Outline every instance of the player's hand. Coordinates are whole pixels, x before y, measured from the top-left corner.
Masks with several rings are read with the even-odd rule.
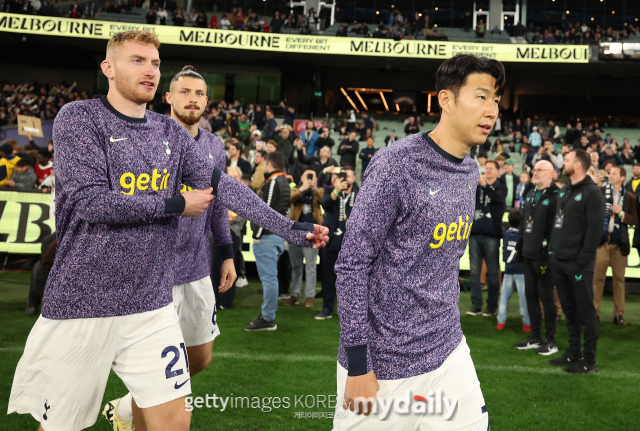
[[[313,248],[317,249],[325,247],[329,239],[328,236],[329,231],[328,228],[320,225],[314,224],[314,233],[307,233],[306,239],[313,242]]]
[[[194,190],[183,193],[182,194],[185,200],[185,209],[182,214],[184,217],[197,217],[206,211],[208,207],[215,198],[212,194],[214,188],[210,188],[206,190]]]
[[[366,374],[359,376],[351,376],[347,377],[344,398],[343,409],[352,411],[358,414],[363,414],[367,416],[371,413],[374,406],[370,401],[365,403],[363,399],[376,399],[377,392],[380,388],[373,370]]]
[[[220,293],[225,292],[232,287],[237,277],[237,276],[233,259],[226,259],[223,263],[221,268],[222,272],[222,276],[220,285],[218,289]]]

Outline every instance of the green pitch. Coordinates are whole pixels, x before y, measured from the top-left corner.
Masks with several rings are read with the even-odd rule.
[[[517,351],[512,345],[526,338],[517,311],[517,297],[511,299],[506,329],[500,333],[494,329],[496,318],[461,316],[462,324],[484,393],[492,430],[637,430],[637,401],[640,397],[640,370],[638,358],[640,353],[640,296],[627,296],[626,319],[630,326],[623,328],[612,325],[612,297],[604,296],[597,363],[600,371],[597,375],[573,376],[549,365],[548,359],[529,351]],[[256,293],[260,283],[253,279],[249,286],[237,290],[235,309],[218,311],[218,321],[222,334],[214,343],[214,358],[208,369],[196,376],[192,382],[193,396],[258,397],[262,408],[222,408],[196,408],[193,413],[192,431],[227,430],[331,430],[331,418],[296,418],[297,413],[315,412],[320,416],[333,410],[322,406],[306,407],[335,393],[336,353],[340,325],[336,315],[331,320],[317,321],[312,317],[321,311],[322,300],[317,299],[315,309],[280,306],[277,315],[278,330],[274,332],[248,333],[242,327],[260,314],[261,295]],[[13,431],[36,430],[37,422],[28,415],[5,415],[14,372],[29,332],[36,318],[24,315],[30,273],[1,273],[0,278],[0,391],[0,430]],[[104,402],[125,395],[126,389],[113,372],[104,397]],[[557,341],[562,353],[567,345],[567,331],[563,320],[558,328]],[[469,294],[461,293],[461,309],[463,313],[470,307]],[[101,416],[91,430],[110,430],[106,422]],[[274,396],[280,399],[279,408],[274,408]],[[284,397],[289,397],[289,408],[284,407]]]

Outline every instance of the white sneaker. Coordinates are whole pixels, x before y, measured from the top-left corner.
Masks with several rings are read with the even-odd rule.
[[[105,418],[113,427],[114,431],[135,431],[133,420],[125,420],[118,415],[118,410],[121,399],[115,399],[117,400],[110,401],[106,404],[102,412],[102,414]]]
[[[248,284],[246,277],[242,276],[244,277],[238,277],[235,284],[237,288],[241,288],[247,286]]]

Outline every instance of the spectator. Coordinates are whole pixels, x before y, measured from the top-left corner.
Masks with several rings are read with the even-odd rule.
[[[537,153],[533,158],[532,163],[535,165],[538,161],[542,160],[546,160],[550,161],[555,169],[561,169],[563,164],[563,155],[559,154],[553,150],[554,146],[553,142],[549,139],[544,139],[544,146],[540,147]]]
[[[263,229],[252,223],[251,228],[253,232],[253,250],[256,260],[256,264],[263,288],[262,314],[244,329],[248,331],[266,330],[271,331],[278,329],[275,322],[278,303],[278,294],[279,290],[278,277],[278,260],[285,250],[285,240]],[[276,211],[284,216],[290,211],[290,200],[291,190],[284,172],[285,167],[284,156],[279,151],[266,155],[265,174],[269,176],[259,194],[260,198]]]
[[[505,264],[505,272],[503,280],[499,306],[498,321],[495,329],[504,330],[507,317],[507,307],[513,292],[517,288],[519,303],[519,311],[523,321],[523,332],[531,332],[531,323],[527,307],[527,300],[525,296],[525,278],[523,265],[519,263],[518,253],[514,252],[518,243],[520,235],[520,231],[519,227],[523,216],[521,211],[517,210],[513,210],[508,214],[509,229],[504,233],[503,242],[503,260]]]
[[[525,28],[519,20],[516,25],[513,28],[513,35],[516,39],[516,43],[525,43],[524,34],[525,36]]]
[[[0,186],[10,185],[6,183],[11,179],[13,174],[16,169],[17,163],[21,160],[20,156],[14,155],[14,148],[12,144],[16,141],[5,141],[0,147]]]
[[[543,43],[546,44],[554,44],[556,43],[556,39],[555,38],[548,30],[545,30],[543,38]]]
[[[497,25],[492,29],[491,34],[501,34],[501,30],[499,29]]]
[[[238,131],[238,138],[241,142],[245,142],[249,140],[250,134],[250,129],[251,125],[245,113],[240,115],[237,121]]]
[[[498,308],[498,297],[500,288],[499,271],[499,250],[500,240],[503,236],[502,227],[502,220],[505,209],[505,201],[508,190],[498,179],[499,165],[494,161],[487,161],[485,168],[485,173],[480,176],[476,193],[476,209],[469,239],[469,248],[471,267],[471,291],[472,307],[466,314],[473,316],[494,316]],[[486,309],[482,310],[483,300],[480,279],[483,258],[486,262],[488,293]]]
[[[306,125],[306,129],[297,135],[302,139],[303,144],[307,147],[307,156],[314,156],[319,149],[315,144],[319,137],[314,124],[313,121],[308,121]]]
[[[519,209],[523,208],[524,197],[528,191],[527,186],[531,185],[530,184],[530,177],[528,172],[524,171],[520,174],[519,183],[516,189],[514,201],[514,208]]]
[[[338,29],[336,33],[336,36],[339,37],[347,37],[348,35],[347,30],[343,24],[341,24]]]
[[[203,13],[199,13],[197,18],[195,22],[195,26],[199,28],[208,28],[208,24],[206,15]]]
[[[356,28],[355,25],[352,31],[356,33],[358,35],[364,36],[368,36],[370,34],[370,30],[365,22],[362,22],[360,26],[361,27]]]
[[[176,26],[184,26],[185,22],[185,17],[181,8],[180,10],[177,10],[175,15],[173,19],[173,25]]]
[[[478,154],[476,160],[480,174],[484,174],[485,170],[486,163],[488,159],[487,154],[483,152]]]
[[[269,140],[266,145],[266,150],[267,154],[272,153],[277,151],[278,147],[277,148],[277,143],[276,141],[272,139],[273,140]]]
[[[223,14],[221,19],[219,22],[219,28],[225,30],[229,30],[231,27],[231,23],[227,15],[225,14]]]
[[[275,130],[276,134],[275,139],[281,152],[285,155],[285,160],[288,160],[293,147],[294,138],[290,132],[294,129],[290,126],[286,125],[282,126],[278,125]],[[280,132],[280,134],[276,133]]]
[[[316,142],[316,146],[317,148],[321,148],[326,146],[332,149],[335,144],[334,140],[333,139],[329,137],[330,131],[329,127],[322,127],[320,135]]]
[[[320,31],[323,32],[330,24],[331,15],[331,11],[328,7],[327,9],[324,4],[320,6],[320,10],[318,16],[320,23]]]
[[[297,149],[298,159],[301,163],[314,169],[318,179],[318,187],[326,187],[331,185],[331,176],[334,170],[338,165],[337,161],[332,158],[331,148],[327,147],[323,147],[320,149],[319,156],[311,157],[306,156],[303,150],[302,140],[298,137],[295,142],[295,149]],[[290,159],[293,155],[295,150],[291,152]]]
[[[310,167],[303,171],[300,187],[292,187],[290,200],[291,206],[291,219],[303,223],[322,224],[324,220],[321,206],[325,189],[318,186],[318,180],[315,170]],[[302,284],[303,264],[306,278],[305,289],[305,307],[313,309],[316,290],[316,278],[318,249],[302,247],[290,243],[289,250],[292,268],[292,283],[291,296],[285,305],[294,306],[300,304],[300,295]]]
[[[318,320],[323,320],[332,317],[336,299],[336,291],[335,287],[336,277],[334,268],[342,245],[342,241],[347,228],[347,220],[351,215],[359,189],[356,183],[355,173],[352,166],[343,166],[346,176],[346,181],[342,175],[332,174],[332,186],[326,186],[322,202],[322,206],[325,212],[323,226],[329,227],[329,241],[326,247],[322,249],[322,259],[324,271],[322,280],[323,302],[323,308],[321,313],[314,317]]]
[[[408,136],[412,134],[419,133],[420,129],[418,125],[417,125],[414,117],[409,117],[404,129],[406,135]]]
[[[36,184],[39,187],[48,176],[51,175],[52,169],[52,153],[48,150],[43,148],[38,150],[37,163],[34,170],[38,178]]]
[[[276,121],[274,117],[274,114],[269,108],[266,112],[266,121],[264,126],[262,129],[262,139],[267,140],[272,139],[275,132],[277,125]]]
[[[150,9],[146,15],[146,23],[150,25],[155,24],[156,22],[156,13],[154,9]]]
[[[82,16],[82,7],[77,4],[79,3],[75,0],[73,0],[72,4],[68,10],[68,14],[69,18],[81,18]]]
[[[517,176],[513,174],[514,162],[510,158],[505,161],[504,167],[505,173],[500,176],[500,180],[506,187],[508,191],[505,201],[506,206],[510,208],[514,208],[514,203],[516,199],[516,191],[519,184],[519,180]]]
[[[352,130],[349,135],[348,139],[343,140],[340,144],[337,154],[341,156],[340,166],[356,166],[356,154],[358,154],[359,144],[357,140],[357,132],[354,130]]]
[[[209,22],[209,28],[214,29],[218,29],[219,23],[217,15],[214,12],[214,15],[213,13]]]
[[[292,128],[293,128],[296,116],[296,114],[295,107],[291,106],[287,107],[284,102],[285,101],[281,101],[279,105],[283,108],[284,114],[284,123]]]
[[[475,32],[476,30],[476,36],[479,38],[484,38],[485,32],[486,32],[486,28],[483,20],[481,19],[480,19],[477,24],[476,27]]]
[[[265,159],[268,151],[262,150],[257,150],[255,157],[255,165],[251,179],[250,187],[257,192],[261,189],[265,181],[265,166],[266,164]]]
[[[250,162],[240,156],[243,148],[242,144],[238,142],[233,142],[229,147],[229,157],[226,164],[227,167],[238,167],[243,174],[251,174],[252,170]]]
[[[359,157],[362,162],[362,166],[361,179],[364,174],[369,163],[375,154],[377,150],[373,147],[374,143],[374,139],[371,135],[366,139],[367,147],[361,150]]]
[[[439,41],[447,41],[449,40],[447,36],[445,34],[444,30],[440,30],[440,32],[438,38]]]
[[[160,8],[156,15],[156,25],[166,25],[166,21],[168,17],[168,14],[166,10],[162,7],[160,7]]]
[[[5,186],[14,187],[20,190],[29,190],[34,188],[38,178],[33,169],[28,161],[24,159],[21,159],[16,162],[15,169],[10,178],[5,181]]]
[[[389,146],[393,144],[394,142],[398,140],[397,136],[396,135],[396,131],[395,129],[391,129],[389,134],[386,138],[385,136],[385,146]]]
[[[599,165],[602,169],[608,161],[612,161],[615,165],[620,166],[624,163],[620,155],[616,154],[612,146],[613,145],[604,145],[604,152],[600,155],[599,160]]]
[[[637,225],[638,217],[636,210],[636,195],[622,187],[627,175],[624,168],[617,166],[610,171],[608,184],[601,188],[605,198],[605,224],[600,244],[597,250],[594,271],[594,304],[599,321],[601,301],[606,277],[607,268],[611,267],[613,276],[614,317],[613,323],[620,326],[627,326],[624,318],[625,296],[625,274],[630,247],[628,227]]]
[[[539,148],[542,143],[542,139],[537,127],[533,125],[532,130],[532,132],[530,133],[528,138],[530,146],[531,146],[533,151],[537,152]]]
[[[274,16],[271,20],[270,25],[271,29],[271,33],[280,33],[282,32],[282,28],[284,24],[284,20],[280,17],[280,12],[276,10]]]

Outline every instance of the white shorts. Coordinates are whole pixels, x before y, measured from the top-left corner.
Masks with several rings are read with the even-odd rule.
[[[80,431],[96,423],[111,368],[118,375],[141,408],[153,407],[189,395],[191,390],[186,349],[173,303],[160,309],[126,316],[55,320],[40,316],[31,330],[22,356],[16,369],[8,407],[8,413],[30,414],[48,431]]]
[[[337,376],[338,401],[335,409],[333,431],[352,430],[379,431],[384,430],[416,430],[425,431],[446,430],[485,431],[489,429],[488,416],[480,386],[465,338],[437,370],[409,378],[394,380],[378,380],[380,388],[378,392],[376,410],[368,416],[360,415],[342,408],[342,404],[348,371],[338,363]]]
[[[187,347],[197,346],[213,341],[220,333],[216,320],[216,301],[210,276],[207,276],[203,278],[189,283],[173,285],[173,299],[176,312],[178,314],[180,327]]]

